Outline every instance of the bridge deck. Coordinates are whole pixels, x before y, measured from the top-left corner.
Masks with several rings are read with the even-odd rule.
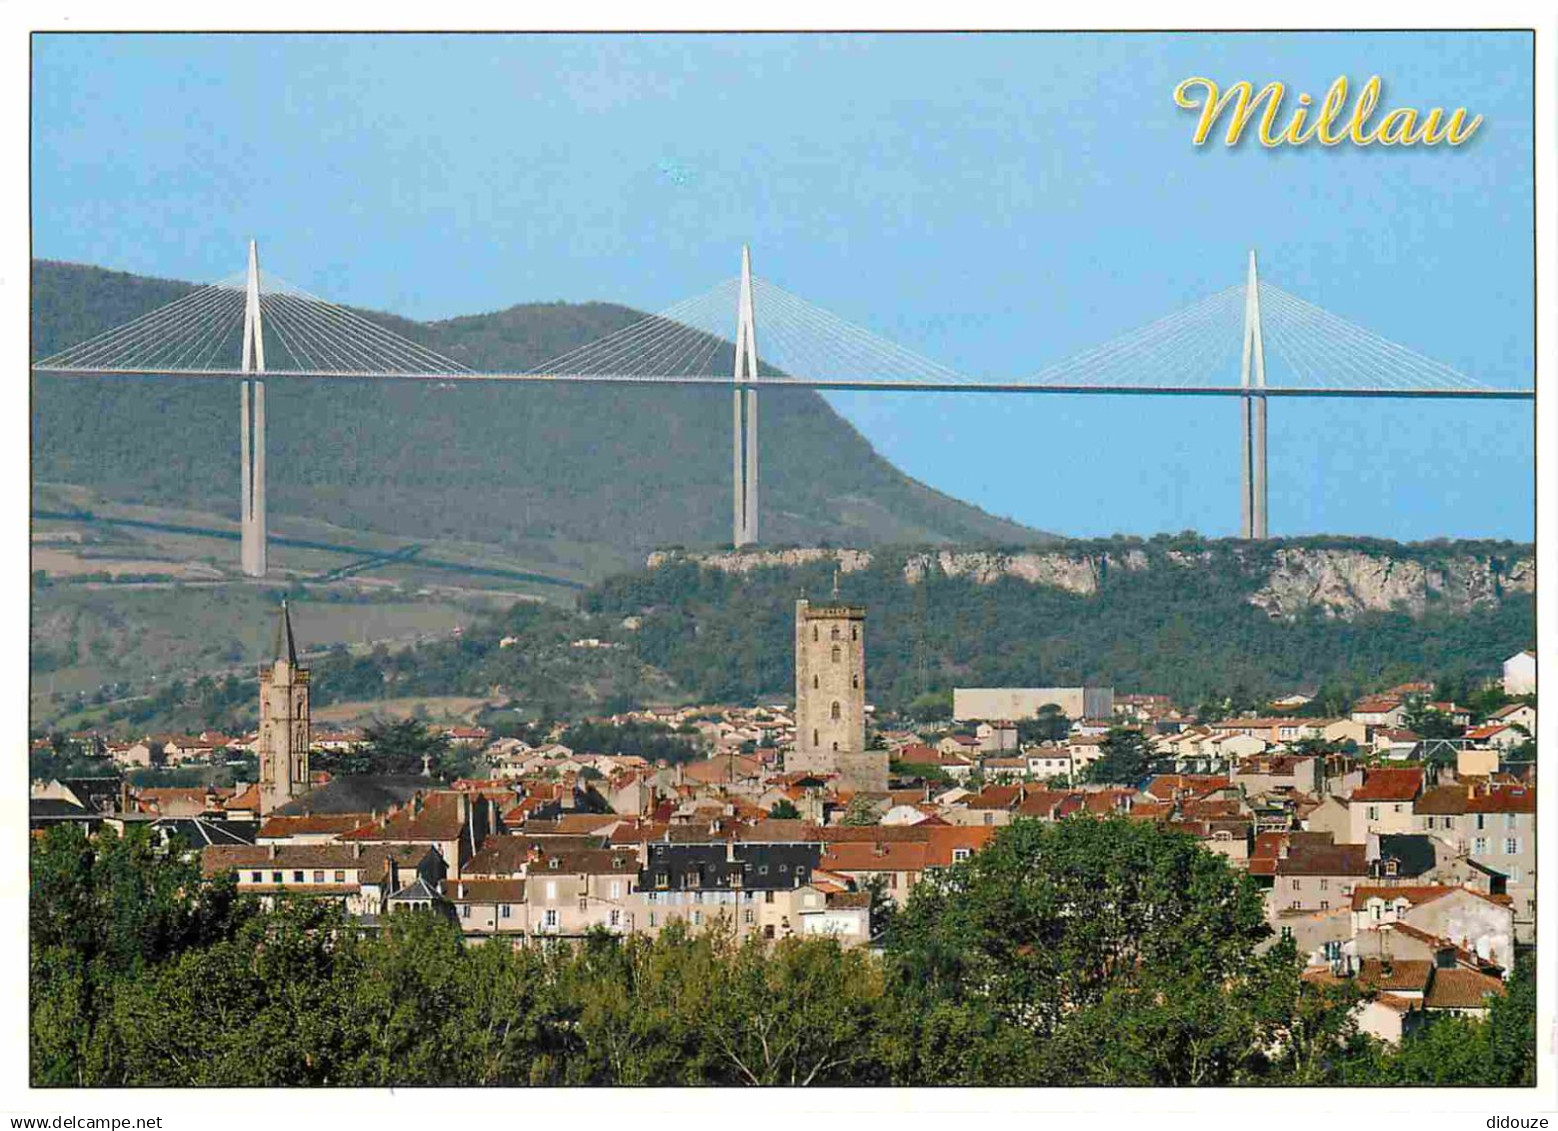
[[[39,365],[31,367],[34,373],[74,377],[153,376],[224,380],[255,379],[314,379],[348,381],[495,382],[545,384],[587,384],[641,386],[665,385],[722,388],[801,388],[817,390],[968,393],[1162,396],[1388,398],[1490,400],[1534,400],[1535,389],[1432,387],[1271,387],[1096,384],[1051,384],[1016,381],[977,381],[954,382],[811,378],[801,377],[742,380],[706,375],[636,375],[475,372],[384,372],[273,370],[255,374],[233,369],[168,370],[53,367]]]

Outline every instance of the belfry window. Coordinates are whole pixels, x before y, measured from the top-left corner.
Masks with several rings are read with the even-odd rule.
[[[851,684],[852,688],[859,688],[859,677],[858,673],[853,673],[851,677]]]
[[[834,701],[831,706],[830,717],[832,720],[837,721],[841,718],[841,709],[839,701]]]
[[[841,652],[838,645],[833,645],[831,651],[831,660],[836,663],[840,661],[841,656]]]
[[[813,637],[814,643],[820,639],[819,632],[819,628],[814,624],[813,633]]]
[[[819,677],[814,674],[813,679],[813,689],[819,689]]]
[[[814,729],[813,734],[813,745],[815,746],[820,743],[820,738],[818,730]]]
[[[835,640],[840,639],[840,629],[835,624],[830,631],[830,639]]]

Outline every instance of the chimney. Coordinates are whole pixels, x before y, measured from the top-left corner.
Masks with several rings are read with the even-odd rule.
[[[268,858],[272,860],[277,859],[277,844],[273,842],[268,845]]]
[[[353,859],[360,859],[362,854],[362,844],[359,840],[352,843],[352,855]]]

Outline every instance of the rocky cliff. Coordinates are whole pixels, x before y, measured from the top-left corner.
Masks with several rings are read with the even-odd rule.
[[[680,560],[735,574],[832,562],[842,575],[862,571],[879,562],[899,568],[906,583],[915,586],[931,573],[987,584],[1006,578],[1086,596],[1097,594],[1114,575],[1163,569],[1212,571],[1246,594],[1247,603],[1265,611],[1272,619],[1293,620],[1313,609],[1328,619],[1350,620],[1365,612],[1401,611],[1420,618],[1432,605],[1454,612],[1496,608],[1507,594],[1531,594],[1535,587],[1535,561],[1531,546],[1473,544],[1393,547],[1380,543],[1340,545],[1327,541],[1321,544],[1214,542],[1186,549],[1150,542],[1109,549],[1082,547],[1032,551],[950,550],[917,551],[804,548],[706,553],[663,551],[650,555],[646,565],[652,570]]]

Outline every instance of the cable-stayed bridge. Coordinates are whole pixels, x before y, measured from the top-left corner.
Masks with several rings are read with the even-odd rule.
[[[476,371],[356,313],[261,272],[252,241],[246,270],[32,364],[36,373],[85,377],[144,375],[236,380],[240,386],[242,565],[251,577],[266,573],[264,379],[477,381],[729,387],[733,390],[733,541],[738,547],[758,540],[758,394],[763,387],[962,393],[1237,397],[1242,402],[1241,531],[1245,538],[1267,538],[1267,398],[1312,397],[1531,400],[1535,389],[1491,386],[1339,317],[1260,278],[1252,250],[1243,280],[1114,340],[1024,376],[996,379],[972,377],[853,324],[754,274],[745,248],[738,277],[521,373]]]

